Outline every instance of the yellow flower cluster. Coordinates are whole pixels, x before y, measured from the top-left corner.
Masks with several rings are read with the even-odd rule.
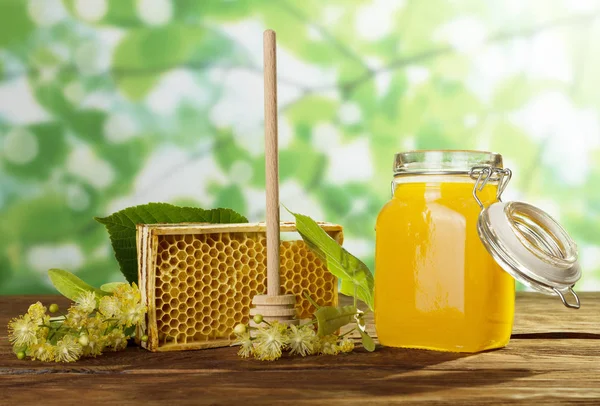
[[[141,302],[141,296],[139,290],[135,284],[130,285],[125,283],[118,286],[113,293],[100,298],[93,292],[87,291],[78,297],[74,305],[69,308],[66,314],[52,318],[47,313],[48,309],[39,302],[30,306],[26,314],[11,320],[8,325],[9,339],[18,358],[22,359],[27,356],[34,360],[64,362],[73,362],[82,357],[95,357],[105,351],[115,351],[123,349],[127,346],[127,340],[135,333],[135,326],[144,327],[146,308]],[[53,305],[49,308],[53,312],[58,311],[58,306]]]
[[[242,324],[237,325],[234,330],[237,338],[233,345],[240,345],[238,355],[243,358],[248,358],[252,356],[257,359],[267,361],[272,361],[280,358],[286,349],[292,355],[298,355],[303,356],[320,354],[327,355],[334,355],[351,352],[354,348],[354,342],[350,338],[333,335],[319,337],[314,330],[312,323],[300,326],[282,324],[276,321],[269,323],[255,316],[254,322],[260,325],[256,328],[250,328]]]

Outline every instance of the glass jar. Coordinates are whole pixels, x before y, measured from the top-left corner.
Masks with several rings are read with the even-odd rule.
[[[505,346],[510,338],[514,314],[515,278],[523,280],[512,268],[512,250],[508,254],[495,251],[499,246],[504,248],[511,245],[503,240],[513,236],[496,236],[494,232],[499,226],[485,227],[489,220],[487,209],[493,207],[503,213],[512,210],[513,223],[525,224],[523,244],[530,244],[538,239],[555,241],[562,236],[548,235],[546,223],[537,228],[526,226],[551,219],[538,218],[533,214],[514,213],[515,209],[499,208],[501,194],[510,178],[511,172],[503,167],[501,154],[480,151],[413,151],[396,154],[392,187],[392,198],[383,208],[378,216],[376,228],[375,293],[375,324],[380,343],[389,346],[460,352],[476,352]],[[560,284],[557,291],[566,305],[562,290],[569,289],[580,274],[578,263],[564,265],[571,270],[571,279]],[[541,286],[539,290],[553,292],[552,286]],[[557,251],[551,257],[573,255]],[[555,243],[565,249],[571,241]],[[486,240],[485,233],[493,234],[492,240]],[[529,261],[532,255],[523,253]]]

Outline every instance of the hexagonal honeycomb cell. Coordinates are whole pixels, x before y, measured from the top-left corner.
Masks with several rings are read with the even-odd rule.
[[[141,344],[152,351],[207,348],[229,345],[234,337],[233,328],[237,323],[248,323],[251,300],[255,295],[266,293],[266,237],[263,223],[238,225],[138,225],[139,280],[143,298],[149,309],[147,320],[149,341]],[[280,290],[282,294],[296,294],[297,317],[310,318],[316,309],[303,294],[308,294],[320,305],[337,305],[337,279],[327,271],[325,266],[303,241],[282,241],[280,248]],[[341,245],[343,237],[341,226],[321,224],[324,229]],[[282,232],[295,230],[294,224],[282,223]]]

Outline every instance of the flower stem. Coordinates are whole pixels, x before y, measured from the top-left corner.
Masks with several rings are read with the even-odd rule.
[[[298,326],[298,328],[304,327],[304,326],[317,324],[318,321],[315,319],[312,320]]]
[[[310,295],[305,292],[304,293],[304,297],[318,310],[322,307],[315,302]]]
[[[351,333],[355,331],[356,330],[356,326],[355,328],[353,328],[345,333],[340,335],[339,338],[342,338]]]

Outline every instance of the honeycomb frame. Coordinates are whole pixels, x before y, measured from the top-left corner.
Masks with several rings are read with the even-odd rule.
[[[139,344],[150,351],[169,351],[211,348],[229,346],[234,340],[233,327],[238,323],[248,323],[252,296],[266,293],[266,223],[222,224],[184,223],[180,224],[137,224],[138,279],[143,302],[148,308],[145,331],[139,331],[138,337],[147,333],[148,340]],[[309,293],[312,299],[321,306],[338,306],[338,279],[328,272],[326,266],[306,245],[302,240],[282,240],[280,248],[280,293],[296,295],[297,316],[301,319],[311,317],[315,309],[303,293]],[[342,226],[329,223],[319,223],[320,227],[341,245],[343,241]],[[281,222],[281,233],[296,232],[295,223]]]

